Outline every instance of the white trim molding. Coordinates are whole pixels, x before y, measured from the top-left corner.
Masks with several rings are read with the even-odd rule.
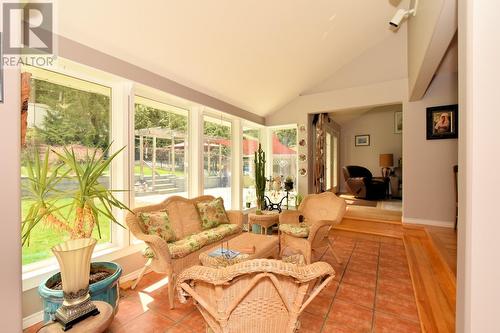
[[[28,316],[23,318],[22,322],[22,326],[23,330],[32,326],[42,321],[43,321],[44,312],[43,311],[36,312]]]
[[[448,221],[432,220],[415,218],[405,217],[403,216],[402,220],[404,225],[405,224],[413,224],[426,225],[442,227],[450,228],[454,228],[455,222],[453,221]]]

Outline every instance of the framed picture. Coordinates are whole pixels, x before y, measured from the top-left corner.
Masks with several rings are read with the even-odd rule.
[[[396,111],[394,114],[394,133],[398,134],[402,133],[403,129],[403,118],[402,111]]]
[[[370,135],[356,135],[355,138],[355,146],[370,146]]]
[[[427,140],[442,139],[458,138],[458,105],[449,105],[445,106],[432,107],[427,108],[426,121],[427,133]]]

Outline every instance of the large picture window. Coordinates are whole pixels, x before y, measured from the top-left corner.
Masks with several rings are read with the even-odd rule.
[[[23,188],[21,195],[22,217],[25,217],[33,202],[29,197],[25,188],[29,181],[26,165],[28,156],[37,148],[43,153],[48,147],[50,151],[62,152],[63,148],[73,149],[79,163],[84,163],[88,153],[101,153],[110,142],[111,88],[47,70],[26,66],[22,70],[31,74],[31,92],[28,106],[26,144],[23,148],[21,160],[21,181]],[[31,234],[29,246],[23,246],[22,261],[23,265],[41,261],[52,256],[50,248],[66,239],[64,234],[49,226],[42,223],[36,225]],[[109,220],[100,218],[101,236],[100,240],[95,227],[93,236],[101,243],[111,242],[111,229]],[[77,180],[70,174],[57,185],[57,190],[67,192],[77,187]],[[99,181],[109,188],[111,179],[110,174],[111,170],[107,170]],[[49,156],[50,167],[54,167],[57,163],[56,155],[51,152]],[[70,213],[71,207],[61,209],[61,216],[71,219]],[[65,205],[64,198],[60,202],[61,206]],[[66,204],[72,200],[68,197]]]
[[[218,119],[210,116],[204,116],[203,127],[203,133],[204,185],[204,194],[209,194],[218,197],[222,197],[226,208],[232,208],[231,193],[231,123],[221,118]]]
[[[179,195],[187,197],[187,149],[188,111],[177,107],[142,97],[136,96],[135,101],[135,148],[134,179],[135,207],[158,203],[172,195]]]

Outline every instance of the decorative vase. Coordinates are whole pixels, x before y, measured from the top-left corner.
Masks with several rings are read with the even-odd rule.
[[[93,283],[89,285],[89,291],[92,301],[104,301],[111,305],[114,309],[115,314],[117,313],[119,304],[119,291],[118,282],[122,272],[122,268],[117,263],[111,262],[92,262],[90,272],[95,271],[108,271],[111,275],[102,280]],[[61,281],[60,272],[58,272],[45,280],[39,285],[38,292],[43,301],[44,315],[44,322],[49,322],[54,316],[56,312],[61,306],[64,300],[63,290],[56,289],[52,289],[52,287]]]
[[[285,190],[288,191],[292,191],[293,189],[293,185],[294,185],[293,181],[285,181]]]
[[[83,238],[81,239],[69,240],[53,247],[52,250],[58,261],[60,267],[62,286],[64,298],[62,306],[57,311],[55,317],[58,322],[60,322],[64,330],[68,329],[78,322],[92,315],[97,315],[99,311],[90,299],[89,290],[90,261],[93,250],[98,240],[91,238]]]

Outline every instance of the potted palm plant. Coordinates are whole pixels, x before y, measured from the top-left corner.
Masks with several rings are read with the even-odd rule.
[[[60,266],[60,272],[46,281],[38,288],[42,297],[46,313],[45,320],[48,320],[49,311],[55,311],[55,318],[67,329],[77,322],[98,312],[89,295],[89,279],[91,268],[90,259],[97,240],[92,237],[93,229],[97,228],[98,236],[101,237],[101,229],[100,222],[105,218],[123,227],[116,219],[111,211],[115,208],[129,210],[122,202],[115,197],[114,192],[101,184],[100,179],[109,167],[111,162],[124,148],[108,156],[110,144],[99,155],[95,149],[92,155],[88,153],[82,161],[72,149],[63,148],[62,152],[46,149],[42,155],[36,148],[27,160],[26,167],[29,181],[24,188],[32,204],[22,223],[22,244],[29,246],[32,231],[40,222],[67,235],[68,240],[53,247],[52,250]],[[117,282],[122,269],[115,263],[99,263],[104,267],[100,271],[113,270],[107,276],[108,282],[100,281],[97,288],[113,297],[109,300],[106,296],[93,294],[92,299],[106,300],[115,307],[118,295]],[[61,182],[68,179],[76,180],[76,188],[61,187]],[[56,155],[57,163],[49,163],[49,157],[51,153]],[[54,290],[52,286],[59,284],[62,290]],[[106,288],[103,284],[109,283],[112,287]]]

